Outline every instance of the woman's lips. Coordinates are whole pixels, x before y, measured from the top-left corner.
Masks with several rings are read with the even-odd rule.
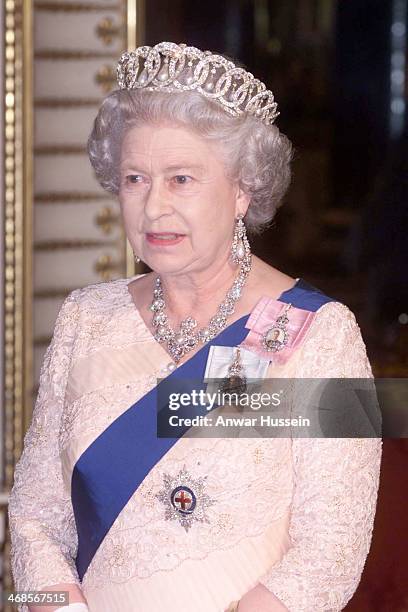
[[[169,246],[180,243],[186,235],[169,232],[162,232],[160,233],[146,233],[146,239],[149,244],[156,245],[165,246]]]

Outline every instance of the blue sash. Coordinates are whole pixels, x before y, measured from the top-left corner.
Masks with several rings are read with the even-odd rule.
[[[160,383],[124,412],[103,431],[82,454],[74,466],[71,483],[71,495],[78,536],[78,548],[76,563],[79,577],[81,581],[100,544],[122,510],[149,472],[172,447],[179,438],[157,438],[157,407]],[[211,341],[203,346],[195,355],[172,372],[165,380],[166,384],[173,381],[178,391],[187,392],[192,390],[179,387],[193,379],[203,379],[210,345],[229,346],[236,346],[244,340],[249,331],[244,327],[250,315],[248,314],[231,324]],[[291,303],[296,307],[314,312],[327,302],[336,300],[327,296],[300,278],[294,287],[282,293],[278,300],[287,303]]]

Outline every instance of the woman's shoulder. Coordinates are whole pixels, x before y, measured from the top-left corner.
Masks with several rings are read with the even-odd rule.
[[[313,311],[311,323],[309,328],[302,344],[303,357],[301,369],[307,371],[307,375],[303,372],[299,376],[347,377],[356,378],[372,376],[371,368],[368,359],[365,345],[360,327],[355,314],[349,306],[338,299],[328,295],[319,289],[311,285],[307,288],[305,283],[304,291],[306,298],[315,306],[309,310]]]
[[[66,299],[69,302],[76,302],[81,310],[85,309],[89,312],[102,312],[124,306],[128,306],[132,304],[132,299],[128,289],[128,283],[144,275],[140,274],[131,277],[123,277],[111,280],[94,283],[85,286],[74,290],[70,292]]]
[[[323,290],[317,287],[301,277],[296,279],[294,286],[287,291],[283,292],[281,297],[285,298],[285,301],[289,301],[294,307],[315,313],[319,313],[324,310],[327,310],[326,305],[335,305],[334,310],[344,305],[338,298],[328,294]],[[329,308],[328,311],[333,310],[333,308]]]
[[[304,309],[314,313],[314,323],[315,333],[326,335],[330,332],[334,335],[340,336],[342,332],[353,330],[360,331],[355,314],[349,306],[334,295],[330,295],[323,290],[300,278],[295,285],[296,290],[291,297],[291,303],[296,307]]]
[[[351,310],[336,297],[327,293],[322,289],[311,282],[300,276],[295,278],[268,264],[259,258],[255,258],[255,264],[254,268],[256,281],[254,282],[255,291],[273,302],[276,302],[276,296],[279,295],[278,300],[291,303],[293,307],[318,315],[319,319],[327,317],[350,316]]]
[[[324,328],[332,323],[335,325],[341,321],[347,326],[358,326],[355,314],[349,306],[336,296],[329,294],[324,290],[314,285],[302,278],[297,278],[295,286],[289,292],[287,299],[294,306],[314,313],[314,318],[317,327]]]
[[[308,323],[308,332],[304,337],[304,342],[315,349],[319,346],[325,348],[344,347],[351,344],[363,344],[361,330],[355,314],[351,308],[337,297],[327,293],[320,288],[299,277],[294,287],[286,296],[285,301],[290,302],[295,308],[309,312]]]
[[[322,304],[315,310],[314,324],[312,327],[312,332],[309,336],[313,335],[322,339],[329,337],[340,342],[343,337],[360,336],[361,330],[355,314],[349,306],[339,300],[333,299]]]

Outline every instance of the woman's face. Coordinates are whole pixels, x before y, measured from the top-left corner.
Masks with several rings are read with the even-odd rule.
[[[122,142],[119,197],[126,233],[135,253],[154,270],[160,273],[174,274],[201,271],[227,258],[233,234],[234,219],[239,212],[245,214],[250,198],[226,177],[224,165],[217,147],[214,143],[208,143],[197,134],[184,127],[163,125],[159,126],[144,125],[128,130]]]

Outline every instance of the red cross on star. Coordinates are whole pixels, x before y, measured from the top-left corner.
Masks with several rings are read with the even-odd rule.
[[[186,498],[186,493],[183,491],[181,491],[178,497],[175,498],[175,502],[181,504],[181,509],[183,510],[187,509],[186,508],[187,503],[189,506],[192,502],[192,499],[187,496]]]

